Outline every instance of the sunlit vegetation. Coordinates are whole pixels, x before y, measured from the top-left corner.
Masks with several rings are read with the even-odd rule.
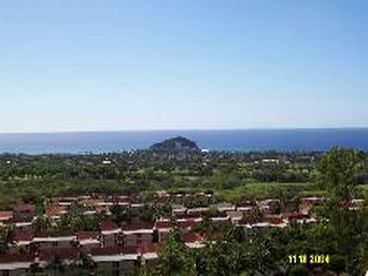
[[[194,153],[184,158],[164,158],[148,151],[127,152],[119,154],[87,155],[41,155],[37,156],[4,154],[0,156],[0,204],[3,208],[14,202],[33,202],[42,213],[46,198],[58,195],[76,195],[93,193],[116,194],[139,194],[148,201],[154,192],[164,190],[169,191],[205,191],[215,193],[217,201],[237,202],[244,197],[260,199],[273,197],[279,199],[283,210],[292,212],[297,199],[304,196],[323,196],[329,199],[325,205],[315,210],[321,219],[316,223],[308,225],[291,224],[286,227],[263,232],[256,231],[246,235],[231,223],[214,224],[206,218],[191,231],[207,234],[207,246],[194,251],[187,248],[176,231],[172,232],[170,239],[159,252],[159,258],[154,262],[141,268],[137,273],[143,275],[306,275],[309,273],[323,275],[346,273],[350,275],[360,275],[368,269],[368,208],[366,203],[361,208],[352,210],[347,207],[353,198],[364,198],[367,193],[368,171],[367,154],[357,151],[335,148],[325,154],[317,153],[278,153],[274,152],[256,153]],[[85,218],[71,208],[71,212],[60,220],[58,227],[67,226],[73,230],[97,230],[102,218],[97,217],[90,219]],[[294,254],[321,254],[329,256],[329,263],[316,265],[290,263],[288,257]],[[169,217],[171,213],[171,205],[164,205],[158,208],[154,207],[145,209],[139,216],[138,220],[150,222],[159,217]],[[113,220],[117,222],[129,222],[135,215],[115,205],[111,211]],[[0,253],[7,250],[8,232],[0,235]],[[180,203],[188,207],[193,207],[211,204],[210,199],[206,202],[186,202],[182,198]],[[36,227],[43,227],[49,222],[40,220],[36,222]]]

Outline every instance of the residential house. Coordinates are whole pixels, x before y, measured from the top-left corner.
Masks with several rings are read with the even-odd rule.
[[[0,225],[3,225],[4,226],[10,223],[14,218],[14,212],[12,211],[0,211]]]
[[[181,238],[187,247],[191,248],[192,249],[202,248],[205,247],[204,240],[204,238],[201,234],[193,232],[186,232],[188,233],[183,233],[181,234]]]
[[[241,212],[245,215],[250,214],[255,211],[257,210],[257,202],[254,200],[244,199],[244,200],[237,204],[236,206],[236,210]]]
[[[13,248],[16,250],[22,249],[29,252],[30,251],[30,247],[33,241],[34,235],[33,231],[31,230],[20,230],[16,231],[12,244],[12,248]]]
[[[235,205],[231,204],[232,203],[223,202],[222,203],[218,203],[216,204],[210,205],[210,208],[216,209],[220,212],[233,211],[236,209]]]
[[[36,259],[35,259],[40,268],[45,269],[52,269],[52,263],[56,261],[60,263],[63,267],[65,271],[64,271],[63,275],[71,275],[73,271],[73,267],[71,266],[80,262],[83,253],[80,248],[76,247],[70,247],[66,248],[55,248],[41,249],[38,253]],[[51,270],[49,274],[54,275]]]
[[[13,254],[9,253],[8,254],[4,254],[0,255],[0,276],[22,276],[27,274],[30,270],[34,258],[32,255],[28,254],[12,253]]]
[[[53,220],[57,220],[61,218],[61,216],[66,215],[68,212],[67,207],[62,205],[56,205],[49,207],[46,211],[46,216],[51,219]]]
[[[169,232],[173,229],[173,222],[169,220],[162,220],[160,221],[156,221],[154,227],[155,231],[157,232],[158,242],[161,243],[167,241],[169,236]]]
[[[101,228],[101,233],[102,243],[104,247],[112,247],[116,246],[120,244],[120,239],[121,229],[115,222],[110,220],[105,220],[107,221],[103,221],[100,228]]]
[[[177,220],[175,221],[175,225],[182,231],[186,232],[190,231],[193,227],[199,223],[199,222],[193,219],[180,219],[182,220]]]
[[[101,247],[102,245],[100,239],[100,232],[96,231],[80,231],[76,233],[76,239],[78,243],[83,249],[87,251],[91,251],[91,249]]]
[[[157,259],[158,257],[158,251],[160,250],[161,246],[161,244],[155,243],[146,243],[138,246],[138,252],[140,256],[141,265],[145,265],[150,263],[152,261]]]
[[[243,217],[243,212],[239,211],[227,211],[226,214],[230,219],[233,224],[238,224],[241,220]]]
[[[258,203],[258,207],[262,214],[278,214],[280,211],[280,200],[278,199],[267,199],[262,201],[261,201]]]
[[[38,246],[42,251],[42,249],[59,248],[68,248],[72,247],[77,237],[76,236],[72,231],[65,229],[60,229],[53,231],[49,231],[42,233],[37,234],[33,239],[33,242],[38,245]]]
[[[322,197],[305,197],[300,199],[299,209],[299,213],[300,212],[304,214],[310,214],[312,209],[314,206],[318,206],[326,202],[326,198]]]
[[[36,214],[36,209],[34,205],[30,204],[15,204],[17,205],[13,205],[14,216],[17,221],[32,221]]]
[[[172,213],[174,216],[178,215],[182,215],[186,213],[187,209],[184,205],[176,204],[172,204]]]
[[[139,267],[139,256],[136,246],[117,246],[113,247],[109,247],[97,248],[92,249],[91,253],[91,258],[95,264],[97,273],[103,272],[107,272],[111,275],[126,275],[134,270]]]
[[[122,226],[122,230],[124,242],[124,245],[133,246],[138,245],[144,243],[152,243],[153,239],[154,229],[152,224],[140,222],[136,222],[138,223],[132,223],[125,225]]]

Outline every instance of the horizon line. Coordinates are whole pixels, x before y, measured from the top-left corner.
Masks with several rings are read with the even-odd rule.
[[[261,127],[239,128],[181,128],[163,129],[157,128],[137,129],[115,130],[67,130],[43,131],[29,132],[25,131],[15,132],[0,132],[0,135],[31,135],[54,134],[62,134],[85,133],[113,133],[136,132],[159,132],[194,131],[234,131],[267,130],[340,130],[349,129],[351,130],[368,129],[368,126],[362,126],[352,127],[343,126],[341,127]]]

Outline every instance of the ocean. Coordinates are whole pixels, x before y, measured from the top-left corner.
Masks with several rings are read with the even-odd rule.
[[[259,151],[272,150],[288,152],[295,151],[323,151],[327,150],[333,146],[338,146],[348,148],[353,148],[368,151],[368,128],[364,128],[348,129],[263,129],[241,130],[176,130],[152,131],[95,132],[44,133],[40,134],[0,134],[0,153],[25,153],[30,154],[53,153],[87,153],[120,152],[125,150],[144,149],[155,143],[177,136],[183,136],[196,142],[200,148],[204,149],[222,151]]]

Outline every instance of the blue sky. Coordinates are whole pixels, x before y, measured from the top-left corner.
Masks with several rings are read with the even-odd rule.
[[[238,0],[132,1],[110,0],[104,1],[82,0],[0,1],[0,132],[29,132],[107,130],[174,129],[325,127],[368,127],[368,1],[350,0],[279,0]]]

